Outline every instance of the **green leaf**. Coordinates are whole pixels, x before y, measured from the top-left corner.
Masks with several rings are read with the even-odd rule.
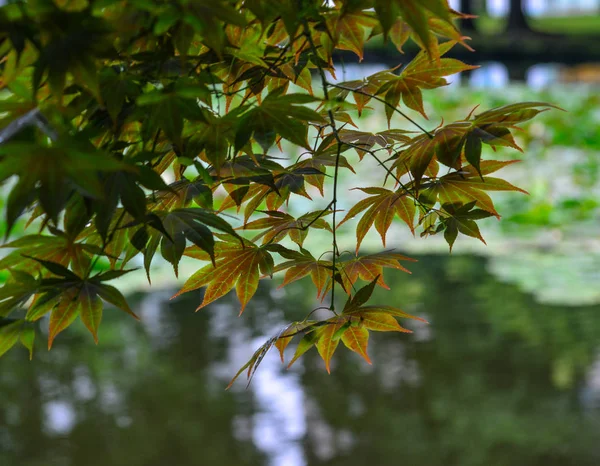
[[[92,286],[86,284],[82,289],[79,295],[80,307],[80,315],[81,319],[84,324],[92,334],[96,343],[98,343],[98,330],[102,317],[103,306],[102,302],[96,293],[96,289]]]
[[[92,280],[97,281],[108,281],[119,278],[124,275],[133,271],[138,270],[137,269],[119,270],[111,270],[104,272],[98,274],[93,277],[92,276]]]
[[[468,162],[472,165],[483,180],[483,176],[481,172],[480,166],[480,162],[482,149],[482,144],[481,139],[477,137],[471,132],[466,138],[465,149],[465,156]]]
[[[20,341],[23,346],[29,351],[29,359],[32,360],[33,356],[34,341],[35,337],[35,332],[34,328],[30,327],[24,327],[20,335]]]
[[[95,284],[94,287],[97,294],[99,296],[105,301],[111,304],[127,313],[136,319],[140,320],[138,316],[132,311],[124,297],[120,291],[114,287],[110,285],[104,284]]]
[[[58,263],[50,261],[40,259],[23,254],[23,257],[34,260],[39,263],[53,274],[58,275],[67,279],[75,281],[81,281],[80,277],[69,270],[69,269]]]
[[[349,312],[361,306],[367,302],[371,296],[376,285],[381,275],[377,275],[369,284],[363,287],[357,291],[353,297],[349,300],[344,309],[343,313]]]
[[[1,356],[13,347],[19,339],[24,321],[20,320],[7,325],[0,327],[0,356]]]
[[[120,188],[121,200],[126,211],[135,219],[144,217],[146,213],[146,196],[143,190],[136,184],[134,177],[128,174],[123,174],[120,180]]]
[[[306,334],[300,341],[297,346],[295,353],[292,359],[288,365],[288,368],[292,366],[294,362],[315,345],[318,339],[316,332],[312,332]]]

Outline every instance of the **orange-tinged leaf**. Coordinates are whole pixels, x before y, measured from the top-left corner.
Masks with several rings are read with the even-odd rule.
[[[402,71],[398,76],[391,73],[375,75],[369,78],[373,84],[377,84],[377,94],[384,94],[387,105],[385,110],[389,126],[395,108],[399,105],[400,97],[406,106],[420,113],[427,119],[423,106],[421,89],[431,89],[448,85],[448,83],[444,77],[464,71],[477,68],[477,66],[468,65],[456,59],[442,58],[431,58],[423,49]],[[435,50],[436,54],[443,55],[454,45],[454,41],[446,42],[438,47],[435,39],[430,44],[429,50]]]
[[[389,37],[392,42],[396,47],[399,52],[403,53],[403,46],[408,40],[411,34],[411,30],[407,23],[406,23],[400,19],[398,19],[391,28],[389,33]]]
[[[412,331],[402,327],[392,315],[381,312],[360,311],[356,313],[361,319],[362,325],[369,330],[386,332],[387,331],[393,331],[411,333]]]
[[[263,237],[263,244],[280,241],[289,235],[290,239],[301,247],[308,233],[308,228],[324,229],[331,231],[330,225],[325,221],[323,217],[330,215],[331,211],[323,213],[322,211],[310,212],[299,217],[297,219],[284,212],[274,211],[264,211],[269,216],[245,224],[242,228],[246,230],[261,229],[266,230],[253,238],[253,242]]]
[[[494,161],[494,164],[487,164],[483,161],[480,167],[482,174],[481,178],[477,172],[476,168],[470,165],[462,168],[459,172],[451,173],[440,178],[435,184],[435,189],[441,204],[460,204],[464,205],[474,201],[478,207],[487,211],[498,217],[500,216],[495,209],[491,198],[484,191],[516,191],[528,194],[525,190],[521,189],[502,179],[493,177],[483,176],[491,170],[496,170],[500,163]],[[506,163],[500,167],[510,164]]]
[[[317,330],[318,338],[316,345],[318,351],[323,360],[324,360],[327,372],[330,373],[330,361],[339,343],[339,339],[334,339],[334,336],[339,329],[346,323],[346,319],[336,319],[331,323]]]
[[[373,26],[375,23],[371,17],[361,14],[348,13],[340,17],[336,22],[336,26],[335,33],[339,39],[337,42],[336,48],[344,50],[348,50],[354,52],[358,57],[361,62],[363,58],[363,52],[365,40],[365,31],[362,25],[365,24]]]
[[[400,264],[400,261],[414,261],[416,260],[391,251],[384,251],[384,252],[356,257],[340,263],[340,273],[346,292],[350,295],[354,285],[359,278],[366,281],[371,282],[377,278],[377,284],[385,289],[389,289],[383,278],[383,268],[394,268],[409,273],[410,271]]]
[[[397,214],[409,227],[414,235],[414,218],[416,211],[415,201],[407,196],[402,188],[396,191],[392,191],[384,188],[357,188],[368,194],[372,194],[372,196],[362,200],[352,207],[344,218],[338,225],[338,227],[348,220],[364,210],[366,211],[358,223],[356,231],[357,243],[356,249],[357,253],[361,244],[369,229],[374,225],[381,237],[384,247],[386,242],[386,235],[387,231],[391,225],[394,215]]]
[[[406,223],[409,227],[413,235],[415,234],[414,225],[414,220],[416,212],[416,202],[412,199],[406,196],[402,196],[399,200],[394,203],[393,206],[398,217]]]
[[[346,347],[360,355],[370,364],[372,364],[367,352],[369,333],[366,328],[360,326],[356,327],[351,325],[344,333],[341,338]]]
[[[494,123],[501,123],[507,125],[511,125],[529,120],[541,112],[553,108],[562,110],[560,107],[550,104],[542,102],[523,102],[521,103],[509,104],[486,111],[474,116],[473,119],[479,125]],[[541,107],[541,111],[537,109]]]
[[[459,175],[454,176],[451,174],[441,178],[446,183],[461,184],[465,186],[469,186],[476,189],[492,191],[517,191],[528,195],[528,192],[515,186],[508,182],[502,179],[491,177],[483,177],[483,179],[473,176],[466,176],[462,177]]]
[[[475,201],[477,206],[491,213],[499,218],[499,215],[495,208],[491,197],[481,190],[472,187],[465,183],[454,183],[451,181],[444,181],[440,180],[435,187],[435,191],[441,204],[452,204],[456,203],[461,204],[466,204]]]
[[[274,267],[273,272],[275,273],[279,271],[286,270],[283,282],[279,288],[310,275],[311,279],[317,290],[317,298],[324,297],[328,289],[328,282],[332,275],[332,269],[333,265],[331,261],[318,260],[305,251],[305,254],[284,262]]]
[[[493,160],[488,160],[480,162],[480,170],[482,175],[486,175],[494,172],[512,164],[520,162],[520,160],[499,161]],[[475,168],[471,166],[461,168],[461,172],[464,170],[470,173],[475,173]]]
[[[259,281],[259,263],[262,258],[262,254],[256,254],[247,262],[248,272],[240,274],[240,275],[236,284],[236,294],[241,304],[240,315],[242,314],[247,303],[255,293],[258,287]]]
[[[287,327],[279,334],[275,345],[278,350],[280,354],[281,362],[284,363],[284,351],[292,340],[294,336],[301,332],[308,327],[314,324],[314,321],[304,321],[302,322],[297,322],[293,323]]]
[[[351,312],[351,314],[358,313],[358,312],[365,313],[384,313],[392,316],[417,320],[425,323],[429,323],[426,320],[416,316],[414,316],[392,306],[382,305],[374,305],[370,306],[363,306],[360,308]]]
[[[215,252],[215,266],[210,264],[200,269],[189,278],[180,291],[175,294],[172,299],[184,293],[206,286],[203,301],[197,309],[198,310],[228,293],[232,288],[236,287],[236,293],[241,303],[241,314],[247,303],[255,293],[258,285],[259,275],[259,269],[266,256],[270,256],[268,251],[245,240],[244,245],[237,243],[224,242],[224,244],[216,243]],[[185,254],[192,255],[197,254],[193,248],[188,248]],[[199,257],[205,258],[200,253]]]
[[[48,342],[48,349],[50,350],[55,337],[63,330],[73,323],[77,316],[79,308],[78,291],[73,289],[64,293],[63,294],[61,300],[53,310],[50,316]]]

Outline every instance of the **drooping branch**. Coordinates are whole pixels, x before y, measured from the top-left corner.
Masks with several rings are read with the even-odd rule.
[[[328,110],[329,123],[337,143],[337,149],[334,169],[333,194],[331,203],[332,213],[332,248],[333,252],[332,265],[332,276],[331,299],[330,310],[335,313],[335,289],[336,259],[339,254],[336,231],[337,231],[336,219],[337,201],[337,195],[339,168],[339,164],[341,153],[342,141],[339,134],[332,109]],[[329,84],[323,68],[319,62],[319,60],[315,60],[321,81],[322,88],[325,100],[329,102]],[[304,32],[309,43],[313,55],[317,57],[318,52],[311,34],[309,25],[307,20],[304,20]]]

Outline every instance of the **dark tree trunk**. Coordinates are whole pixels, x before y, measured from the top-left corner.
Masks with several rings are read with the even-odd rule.
[[[510,0],[509,5],[509,10],[507,23],[506,28],[506,32],[521,31],[532,31],[529,25],[523,10],[523,0]]]
[[[474,14],[473,4],[472,0],[460,0],[458,11],[465,14]],[[461,31],[466,32],[471,32],[476,30],[475,21],[471,18],[469,18],[460,20],[460,27]]]

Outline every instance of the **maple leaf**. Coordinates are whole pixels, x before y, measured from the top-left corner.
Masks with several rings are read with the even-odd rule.
[[[478,239],[486,244],[475,221],[476,220],[488,217],[492,215],[491,213],[480,209],[472,209],[476,203],[475,201],[464,205],[460,204],[442,204],[443,213],[440,216],[441,225],[444,229],[444,237],[450,248],[450,253],[459,232],[465,235]]]
[[[40,263],[23,255],[25,253],[36,258],[58,263],[66,267],[70,266],[77,273],[83,276],[88,272],[91,265],[91,258],[92,254],[106,255],[101,249],[91,244],[76,242],[59,229],[52,229],[55,236],[37,235],[27,235],[14,241],[5,244],[0,247],[5,248],[19,248],[0,259],[0,269],[16,269],[31,273],[38,271],[43,267]]]
[[[306,198],[312,200],[306,191],[304,185],[306,176],[322,176],[325,174],[311,167],[291,167],[293,168],[283,169],[273,177],[274,183],[272,184],[243,184],[241,187],[231,191],[228,197],[224,200],[219,208],[220,211],[237,206],[238,210],[243,203],[247,202],[244,212],[244,222],[247,223],[250,217],[264,201],[268,210],[275,211],[279,209],[285,202],[289,202],[290,197],[292,193]]]
[[[307,251],[303,249],[303,252],[292,259],[284,262],[275,266],[273,270],[274,274],[279,271],[286,270],[283,282],[279,287],[280,288],[305,277],[310,276],[317,290],[317,298],[324,298],[330,286],[328,283],[332,275],[333,265],[331,261],[321,260],[316,259]]]
[[[360,118],[362,112],[368,103],[376,93],[378,87],[376,77],[390,73],[389,71],[384,71],[373,75],[366,80],[358,80],[346,81],[331,85],[334,87],[329,91],[330,100],[337,102],[344,102],[347,96],[352,93],[356,106],[356,110]]]
[[[121,293],[115,288],[102,282],[120,277],[132,270],[110,271],[101,273],[89,278],[83,278],[56,262],[33,258],[51,274],[51,278],[43,278],[35,279],[26,272],[18,271],[12,272],[16,282],[11,286],[3,288],[4,295],[0,296],[3,301],[2,306],[10,305],[14,307],[33,297],[26,314],[26,321],[33,321],[37,320],[47,313],[51,312],[49,323],[48,349],[50,349],[56,336],[71,324],[79,316],[98,343],[98,330],[102,314],[102,303],[100,298],[120,308],[137,319],[136,315],[132,312]]]
[[[262,229],[266,230],[252,239],[253,242],[263,237],[263,244],[280,241],[289,235],[291,240],[301,247],[308,233],[308,228],[325,229],[332,232],[330,225],[321,217],[323,217],[332,213],[319,211],[307,213],[296,219],[292,216],[284,212],[276,211],[261,211],[269,216],[267,217],[250,222],[239,228],[246,230]]]
[[[367,352],[369,331],[391,331],[408,333],[412,332],[398,324],[397,318],[405,318],[418,320],[427,323],[424,319],[411,315],[391,306],[362,306],[370,297],[379,279],[378,275],[367,285],[362,288],[349,298],[342,313],[326,320],[318,321],[307,320],[293,323],[283,329],[260,346],[249,360],[238,372],[231,381],[227,388],[229,388],[241,373],[247,369],[248,384],[266,353],[274,346],[278,349],[283,363],[285,350],[295,336],[302,335],[291,360],[288,364],[288,368],[312,347],[316,347],[319,354],[324,361],[327,372],[331,370],[330,362],[341,340],[346,347],[360,355],[371,365],[371,362]]]
[[[116,171],[124,168],[124,164],[91,146],[78,140],[65,137],[57,141],[50,147],[42,147],[38,144],[22,142],[8,142],[0,146],[0,183],[13,175],[18,175],[19,180],[8,198],[6,208],[7,236],[17,218],[37,197],[44,210],[56,223],[59,213],[65,206],[71,192],[76,189],[91,197],[102,198],[102,189],[98,172],[103,171]]]
[[[335,48],[343,50],[348,50],[354,52],[358,57],[361,62],[363,58],[363,51],[366,37],[368,33],[377,23],[376,19],[371,15],[365,12],[359,11],[353,12],[341,12],[339,16],[331,16],[328,22],[328,29],[333,37]]]
[[[443,58],[435,61],[430,59],[425,51],[421,51],[397,76],[390,72],[373,77],[373,82],[378,85],[377,94],[384,94],[387,105],[385,109],[388,122],[388,126],[396,108],[399,104],[401,98],[406,106],[420,113],[427,118],[423,105],[421,89],[431,89],[443,86],[448,84],[444,77],[460,72],[477,68],[477,66],[472,66],[455,59]],[[444,55],[455,43],[451,41],[443,44],[439,47],[440,55]]]
[[[357,242],[356,251],[358,252],[361,243],[368,231],[374,224],[382,239],[384,247],[386,243],[386,234],[392,222],[395,214],[406,223],[414,234],[414,218],[416,211],[415,200],[411,199],[402,188],[396,191],[392,191],[384,188],[367,187],[369,188],[354,188],[360,190],[371,196],[360,201],[350,209],[338,227],[361,212],[366,210],[358,224],[356,232]]]
[[[212,209],[213,198],[211,190],[202,179],[191,181],[184,179],[175,182],[169,185],[167,190],[162,190],[148,197],[149,202],[148,209],[151,211],[169,211],[180,208],[188,207],[193,200],[199,206],[205,208]]]
[[[447,0],[395,0],[391,1],[385,0],[376,0],[374,7],[385,37],[387,37],[397,21],[399,14],[406,25],[406,38],[402,40],[400,45],[404,43],[411,33],[417,43],[434,58],[438,58],[435,54],[437,46],[437,39],[434,32],[449,38],[447,30],[457,30],[452,21],[456,16],[456,12],[450,9]],[[432,24],[432,19],[436,19],[438,26],[435,30]]]
[[[273,161],[270,157],[253,154],[249,156],[240,156],[230,163],[224,164],[221,170],[221,182],[229,195],[221,204],[219,211],[237,206],[238,210],[244,202],[248,202],[245,211],[245,222],[264,200],[269,210],[277,210],[284,202],[288,201],[292,193],[311,199],[304,188],[305,177],[314,176],[325,176],[323,172],[318,169],[298,163],[288,167],[284,167]],[[214,188],[218,187],[215,183]]]
[[[304,169],[299,171],[303,174],[303,178],[309,184],[318,188],[322,197],[324,194],[323,190],[326,173],[326,167],[335,167],[337,163],[338,168],[345,168],[355,173],[354,169],[343,155],[337,155],[337,145],[334,138],[333,142],[327,146],[324,141],[314,153],[312,157],[301,160],[288,168],[289,171],[293,173],[299,169]]]
[[[307,126],[300,122],[309,121],[325,123],[325,119],[318,113],[313,110],[301,105],[317,101],[315,97],[304,94],[294,94],[280,95],[276,92],[271,92],[260,105],[248,111],[240,120],[236,134],[235,143],[236,150],[240,149],[253,137],[261,146],[265,152],[274,144],[277,134],[297,145],[310,149],[307,139]]]
[[[391,251],[384,251],[379,253],[356,257],[339,263],[341,280],[344,288],[349,295],[355,283],[359,279],[371,282],[373,281],[383,288],[389,289],[383,278],[383,268],[393,268],[408,273],[412,273],[399,263],[402,261],[409,261],[414,262],[417,260]]]
[[[406,134],[409,132],[397,129],[395,130],[388,130],[376,133],[365,132],[352,130],[343,130],[339,131],[338,135],[341,141],[353,145],[361,161],[367,151],[371,151],[375,144],[376,144],[383,148],[387,148],[391,145],[397,143],[404,143],[409,142],[411,138]]]
[[[289,343],[289,335],[294,335],[300,333],[305,333],[298,345],[295,353],[288,366],[289,367],[302,355],[314,346],[325,363],[326,369],[330,373],[330,361],[338,346],[340,340],[349,349],[358,354],[371,364],[367,351],[369,335],[369,330],[376,331],[392,331],[406,333],[411,333],[412,331],[401,326],[395,318],[405,318],[417,320],[427,323],[424,319],[411,315],[391,306],[351,306],[342,314],[323,321],[306,323],[301,327],[297,329],[292,325],[278,337],[287,340],[280,350],[283,361],[283,351]],[[364,288],[372,287],[373,283]]]
[[[326,325],[320,328],[315,331],[316,342],[315,344],[318,352],[325,363],[327,372],[330,373],[330,361],[339,343],[338,332],[347,325],[346,319],[335,319],[330,325]]]
[[[276,340],[275,345],[278,350],[280,354],[280,358],[282,363],[284,362],[284,352],[288,345],[292,341],[293,337],[312,326],[316,321],[302,321],[300,322],[295,322],[291,324],[281,331]]]
[[[390,169],[396,171],[397,179],[410,171],[414,181],[414,185],[418,190],[423,175],[427,173],[431,177],[436,177],[439,169],[437,162],[459,171],[464,161],[471,164],[476,170],[480,171],[480,164],[482,144],[493,146],[506,146],[521,150],[514,140],[509,128],[503,123],[482,123],[476,119],[456,122],[445,126],[441,126],[431,133],[418,135],[414,138],[394,156],[395,160]],[[494,118],[502,118],[503,112],[493,113]]]
[[[439,45],[436,36],[444,37],[459,43],[469,51],[474,50],[464,41],[471,38],[467,36],[463,36],[457,27],[446,19],[441,19],[432,15],[428,15],[427,20],[429,30],[434,34],[427,34],[427,42],[423,42],[423,38],[416,34],[409,24],[402,18],[397,18],[389,30],[389,37],[392,43],[395,45],[399,52],[403,53],[403,46],[410,37],[423,49],[427,50],[433,60],[437,60],[440,58]],[[453,20],[472,17],[450,9],[450,15]]]
[[[176,293],[171,299],[190,291],[206,286],[203,300],[196,310],[200,309],[226,294],[235,287],[237,296],[241,303],[240,315],[242,313],[247,303],[256,292],[261,272],[270,274],[273,268],[273,258],[265,247],[259,247],[248,241],[234,242],[221,241],[216,243],[214,247],[215,257],[215,265],[210,264],[200,269],[187,280],[181,290]],[[185,254],[206,261],[207,253],[196,247],[186,248]]]
[[[23,325],[23,320],[16,320],[0,319],[0,356],[1,356],[14,346],[18,342],[19,338],[22,333]]]
[[[548,110],[552,108],[562,110],[560,107],[543,102],[520,102],[522,103],[510,104],[495,108],[489,110],[473,116],[473,120],[479,125],[491,124],[495,123],[505,125],[512,125],[530,120],[540,113]]]
[[[369,281],[375,280],[377,284],[385,289],[389,289],[383,278],[383,268],[392,268],[409,273],[411,272],[399,263],[402,261],[414,261],[416,260],[391,251],[385,251],[379,253],[361,256],[336,263],[336,279],[340,283],[349,295],[358,279]],[[317,260],[307,251],[303,250],[303,253],[274,267],[273,272],[287,270],[280,288],[305,277],[310,276],[317,290],[317,298],[323,299],[331,289],[333,265],[331,261]]]
[[[493,177],[484,176],[510,164],[518,161],[509,161],[505,162],[493,161],[485,161],[481,163],[478,171],[473,165],[467,165],[457,172],[451,173],[440,178],[436,181],[432,182],[432,188],[431,193],[443,204],[463,205],[473,202],[479,207],[499,218],[500,217],[494,206],[491,198],[484,191],[515,191],[528,194],[525,190],[521,189],[502,179]]]

